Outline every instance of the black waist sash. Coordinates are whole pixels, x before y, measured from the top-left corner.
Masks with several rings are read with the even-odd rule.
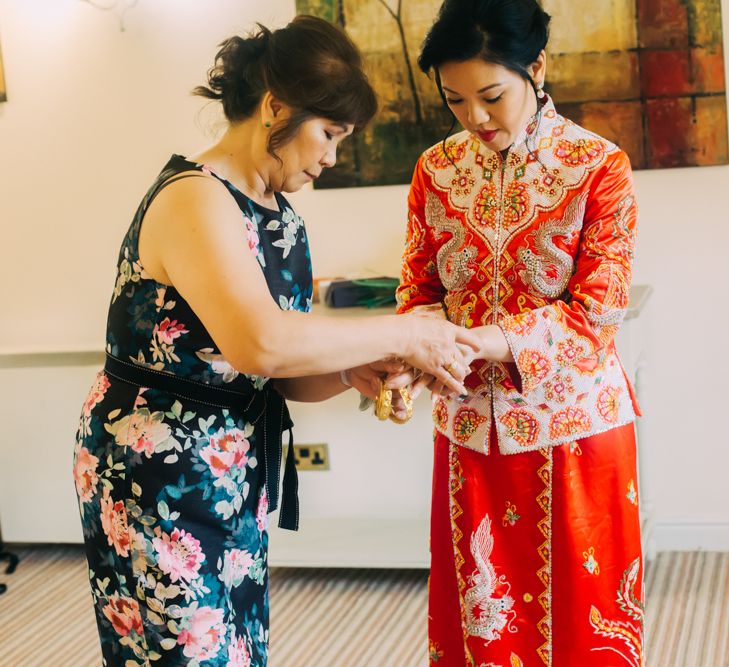
[[[258,430],[259,464],[262,458],[264,480],[269,501],[269,513],[279,507],[279,491],[281,460],[283,455],[282,438],[284,431],[289,431],[289,444],[281,491],[281,507],[279,517],[279,527],[290,530],[298,530],[299,517],[298,480],[293,449],[293,426],[284,397],[268,383],[260,390],[253,389],[248,393],[210,385],[122,360],[107,353],[104,370],[107,375],[135,386],[161,390],[174,396],[207,405],[241,411],[249,423],[256,425],[261,422]]]

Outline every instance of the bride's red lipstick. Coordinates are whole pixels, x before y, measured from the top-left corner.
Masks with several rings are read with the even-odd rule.
[[[496,130],[490,130],[486,131],[478,130],[478,134],[481,139],[486,142],[492,142],[499,130],[495,129]]]

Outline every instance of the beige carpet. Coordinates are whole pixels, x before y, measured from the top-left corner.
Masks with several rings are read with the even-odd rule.
[[[426,663],[426,572],[419,571],[277,569],[272,572],[271,595],[271,667],[425,667]],[[101,663],[82,550],[75,547],[34,547],[15,550],[23,558],[16,572],[9,577],[0,572],[0,582],[8,583],[8,591],[0,597],[0,667],[100,667]],[[729,553],[662,553],[647,571],[648,667],[729,667]]]

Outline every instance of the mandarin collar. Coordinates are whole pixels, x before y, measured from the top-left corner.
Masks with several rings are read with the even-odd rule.
[[[538,146],[528,147],[527,142],[531,139],[551,133],[552,127],[556,124],[557,114],[553,99],[545,93],[545,98],[544,102],[540,104],[538,111],[532,116],[518,135],[508,150],[508,154],[519,153],[523,150],[527,152],[533,152],[538,150]],[[480,148],[482,152],[488,155],[498,153],[493,151],[483,144],[477,135],[470,135],[480,144]]]

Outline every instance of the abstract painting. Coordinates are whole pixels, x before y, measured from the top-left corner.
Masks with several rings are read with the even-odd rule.
[[[550,68],[547,75],[550,89],[561,113],[578,123],[616,142],[627,151],[635,169],[726,164],[729,160],[721,7],[720,0],[545,0],[544,7],[553,16],[554,26],[550,40]]]
[[[635,169],[729,164],[729,150],[721,10],[721,0],[542,0],[543,8],[552,15],[547,86],[561,114],[619,144],[629,155]],[[316,15],[344,27],[364,54],[368,74],[381,102],[378,115],[364,132],[342,146],[337,166],[323,173],[315,187],[324,188],[408,183],[417,158],[424,149],[445,137],[452,119],[444,109],[434,83],[419,70],[416,62],[421,43],[443,0],[296,0],[297,13]]]
[[[6,89],[4,76],[2,54],[0,51],[0,102],[7,101]]]

